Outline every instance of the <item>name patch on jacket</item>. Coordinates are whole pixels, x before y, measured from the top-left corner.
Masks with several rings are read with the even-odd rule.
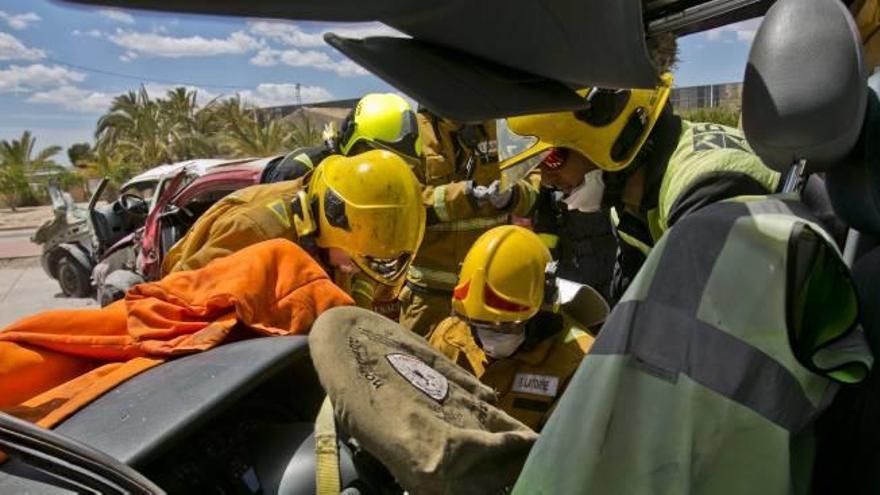
[[[512,391],[516,392],[555,397],[557,393],[559,381],[558,377],[550,375],[520,373],[515,375]]]

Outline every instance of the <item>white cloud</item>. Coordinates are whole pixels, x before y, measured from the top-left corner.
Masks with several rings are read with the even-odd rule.
[[[39,49],[26,47],[21,41],[8,33],[0,32],[0,60],[37,60],[45,57],[45,52]]]
[[[249,21],[248,29],[251,34],[266,37],[290,46],[301,48],[311,48],[324,46],[323,35],[329,31],[344,37],[359,38],[371,36],[404,36],[402,33],[386,25],[376,22],[348,25],[340,25],[318,31],[306,32],[298,24],[280,21],[261,21]]]
[[[0,92],[17,91],[27,91],[65,85],[70,83],[83,81],[87,75],[57,65],[49,66],[41,64],[27,66],[10,65],[7,69],[0,69]]]
[[[115,9],[102,9],[97,12],[102,16],[115,22],[131,25],[135,23],[135,20],[133,16],[123,11]]]
[[[705,32],[705,36],[708,41],[715,42],[723,41],[728,42],[736,41],[750,44],[752,41],[763,18],[756,18],[729,25],[719,27]],[[726,35],[729,33],[731,36]]]
[[[97,114],[107,111],[113,100],[119,93],[102,91],[82,88],[72,83],[82,81],[86,76],[80,74],[67,78],[57,76],[53,78],[42,77],[44,83],[40,88],[32,87],[27,89],[35,90],[24,101],[35,104],[52,105],[78,113]],[[288,83],[261,83],[253,89],[242,90],[236,93],[244,102],[260,107],[265,107],[294,104],[296,100],[296,84]],[[300,86],[300,95],[302,102],[309,103],[330,100],[334,96],[326,89],[319,86]],[[168,91],[181,86],[172,84],[148,83],[143,86],[151,98],[164,98]],[[197,92],[197,104],[204,105],[217,97],[227,98],[233,95],[224,96],[197,86],[185,86],[187,90]],[[15,87],[9,81],[12,79],[4,76],[4,71],[0,71],[0,91]],[[29,76],[40,76],[34,70],[18,75],[18,80],[24,80]]]
[[[251,65],[262,66],[272,66],[283,64],[293,67],[309,67],[326,71],[332,71],[343,77],[355,76],[369,74],[366,70],[347,59],[337,60],[332,58],[325,52],[314,50],[299,50],[295,49],[281,50],[267,48],[259,51],[250,61]]]
[[[250,63],[253,65],[265,67],[279,65],[281,51],[274,49],[261,49],[255,56],[250,59]]]
[[[296,85],[288,83],[262,83],[257,86],[255,90],[246,90],[237,93],[244,101],[259,107],[266,107],[295,104],[296,102]],[[305,103],[310,103],[324,101],[332,99],[332,94],[324,88],[319,86],[300,86],[300,92],[301,100]]]
[[[74,29],[71,34],[75,36],[86,36],[94,38],[100,38],[103,36],[103,32],[98,29],[93,29],[86,31],[82,31],[78,29]]]
[[[70,84],[64,84],[58,87],[32,93],[26,100],[28,103],[55,105],[61,108],[81,113],[99,114],[107,111],[114,98],[120,94],[81,88]],[[179,87],[181,85],[174,85],[154,83],[148,83],[143,86],[151,98],[164,98],[169,90]],[[203,105],[219,95],[199,87],[186,86],[186,90],[197,91],[197,103]]]
[[[31,12],[23,14],[18,14],[16,15],[10,14],[4,11],[0,11],[0,20],[4,21],[10,28],[18,30],[26,29],[30,23],[35,23],[41,20],[41,17],[35,13]]]
[[[115,34],[110,35],[109,39],[119,46],[140,54],[171,58],[207,56],[230,54],[241,54],[256,50],[262,47],[261,43],[254,38],[242,32],[234,32],[224,39],[216,38],[205,38],[201,36],[195,36],[178,38],[157,33],[146,33],[121,30],[117,30]]]
[[[344,59],[334,63],[331,69],[341,76],[346,77],[369,75],[368,71],[359,65],[348,59]]]
[[[44,104],[54,104],[66,109],[84,113],[101,113],[107,110],[113,100],[114,95],[102,92],[86,90],[69,85],[64,85],[57,88],[45,91],[34,93],[28,97],[26,101],[33,103]]]
[[[138,54],[134,52],[130,51],[126,51],[125,53],[119,56],[119,60],[123,62],[130,62],[138,58]]]

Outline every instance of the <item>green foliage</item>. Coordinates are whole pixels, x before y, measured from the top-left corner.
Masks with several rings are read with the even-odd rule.
[[[82,167],[85,162],[91,157],[92,151],[91,145],[88,143],[82,142],[84,143],[76,143],[67,148],[67,153],[70,163],[75,167]]]
[[[168,91],[163,97],[153,98],[142,88],[116,96],[107,112],[98,119],[95,132],[95,147],[85,143],[72,144],[66,151],[70,161],[79,171],[69,170],[50,159],[62,150],[57,146],[51,146],[34,154],[34,140],[29,131],[25,131],[20,140],[0,141],[0,194],[10,206],[35,203],[38,195],[32,186],[43,185],[50,179],[56,181],[65,189],[81,184],[84,177],[109,177],[112,190],[116,189],[133,176],[157,165],[198,158],[239,157],[262,157],[321,142],[320,130],[307,119],[295,123],[285,120],[259,121],[255,110],[236,97],[212,100],[202,105],[198,103],[197,92],[180,87]]]
[[[308,121],[298,126],[282,120],[259,121],[254,108],[243,103],[240,98],[214,99],[201,106],[197,103],[197,92],[180,87],[168,91],[163,98],[151,99],[142,86],[137,92],[131,91],[115,98],[108,112],[99,119],[95,133],[97,150],[112,154],[115,160],[126,163],[128,169],[137,172],[162,164],[203,157],[261,157],[282,152],[310,143],[318,142],[320,135]]]
[[[683,118],[690,121],[697,122],[715,123],[733,127],[738,127],[740,115],[740,111],[736,108],[732,107],[723,107],[700,108],[685,110],[679,110],[677,113]]]
[[[53,161],[52,157],[62,151],[60,146],[52,146],[45,148],[34,154],[36,141],[29,131],[24,131],[20,139],[8,141],[4,140],[0,141],[0,192],[9,206],[14,210],[17,205],[32,204],[36,198],[30,183],[46,181],[40,177],[40,173],[56,172],[64,169],[60,165]]]
[[[97,149],[86,163],[86,164],[92,175],[101,178],[108,177],[110,190],[118,190],[123,184],[137,173],[137,170],[129,163],[111,150]]]

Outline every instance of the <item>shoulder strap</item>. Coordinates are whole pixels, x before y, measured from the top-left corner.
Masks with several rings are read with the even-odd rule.
[[[316,479],[316,491],[318,495],[337,495],[340,491],[341,481],[339,471],[339,461],[337,437],[333,407],[328,396],[324,401],[317,416],[315,424]]]

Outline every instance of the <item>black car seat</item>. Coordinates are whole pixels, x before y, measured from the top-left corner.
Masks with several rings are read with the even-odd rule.
[[[859,322],[865,330],[869,345],[876,357],[880,347],[880,248],[875,247],[880,236],[880,139],[880,118],[879,79],[867,84],[860,37],[854,21],[840,0],[779,0],[768,12],[754,40],[745,76],[743,92],[743,127],[750,144],[766,164],[784,173],[794,172],[793,164],[804,161],[803,174],[824,172],[830,199],[836,213],[850,228],[843,257],[848,261],[860,303]],[[880,493],[880,399],[880,381],[877,373],[873,373],[859,385],[841,387],[833,402],[815,425],[816,456],[813,465],[813,493]]]

